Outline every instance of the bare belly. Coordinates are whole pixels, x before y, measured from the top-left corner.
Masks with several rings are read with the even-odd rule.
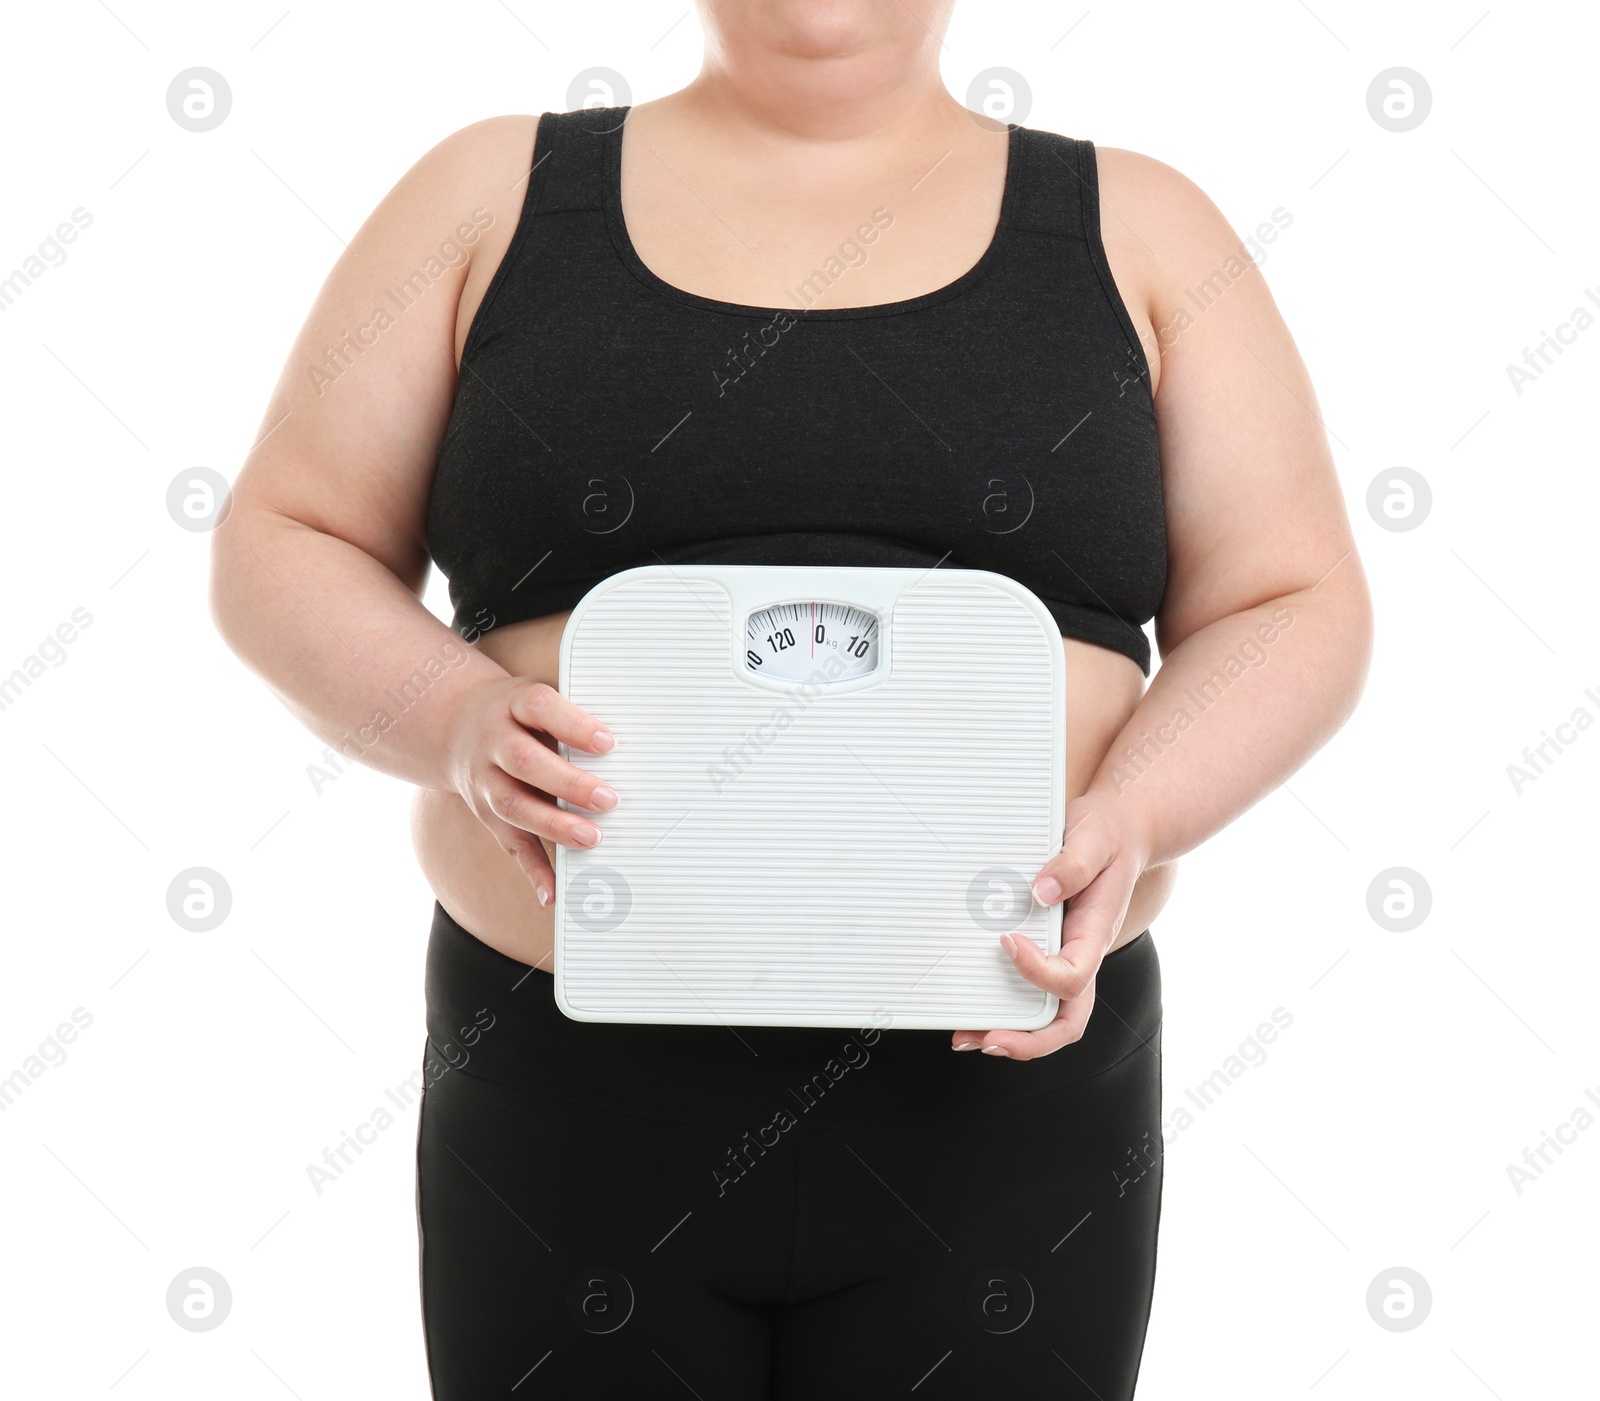
[[[456,794],[419,788],[414,801],[412,823],[414,847],[424,873],[441,905],[461,926],[506,956],[550,972],[553,937],[553,908],[540,907],[530,882]],[[1084,793],[1111,743],[1137,705],[1144,687],[1139,666],[1118,652],[1065,638],[1067,693],[1066,793],[1069,800]],[[478,647],[510,673],[557,684],[559,644],[568,613],[564,612],[497,629],[479,639]],[[1170,893],[1176,866],[1169,864],[1146,872],[1136,888],[1127,920],[1112,947],[1119,947],[1144,931]],[[554,863],[554,846],[545,840],[546,851]]]

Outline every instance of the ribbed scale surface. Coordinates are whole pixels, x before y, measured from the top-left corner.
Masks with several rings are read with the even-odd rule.
[[[556,988],[573,1015],[591,1019],[861,1026],[887,1011],[896,1026],[979,1027],[1038,1024],[1050,1003],[1017,975],[997,943],[1001,928],[1013,927],[1047,949],[1058,941],[1060,912],[1033,906],[1026,885],[1061,841],[1051,778],[1063,765],[1050,647],[1060,643],[1018,598],[956,571],[930,574],[897,598],[891,620],[891,675],[873,689],[797,696],[750,686],[733,675],[745,638],[728,593],[710,580],[658,576],[612,587],[586,607],[571,640],[566,693],[614,730],[618,747],[609,755],[568,754],[622,795],[617,809],[596,817],[605,835],[597,849],[559,848]],[[1017,873],[1011,887],[973,882],[996,866]]]

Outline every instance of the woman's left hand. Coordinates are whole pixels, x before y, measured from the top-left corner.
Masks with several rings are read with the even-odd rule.
[[[1026,1060],[1047,1055],[1081,1038],[1094,1005],[1095,977],[1126,916],[1134,886],[1146,865],[1148,849],[1120,801],[1103,794],[1089,793],[1067,804],[1063,850],[1046,864],[1032,885],[1035,901],[1047,906],[1064,899],[1070,902],[1062,924],[1060,953],[1047,955],[1029,938],[1004,933],[1000,940],[1020,973],[1030,982],[1061,999],[1056,1018],[1041,1030],[956,1031],[952,1048]]]

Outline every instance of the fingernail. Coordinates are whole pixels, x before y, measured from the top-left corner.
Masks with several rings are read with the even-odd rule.
[[[602,729],[595,732],[593,739],[593,748],[599,751],[604,752],[611,750],[615,744],[614,736],[607,730]]]
[[[1033,885],[1033,894],[1038,903],[1045,905],[1052,904],[1061,898],[1062,888],[1054,876],[1043,876]]]
[[[618,797],[616,793],[610,786],[602,784],[593,789],[589,806],[593,808],[608,810],[617,805]]]
[[[955,1045],[953,1049],[957,1051],[966,1051],[976,1048],[980,1043],[972,1041],[967,1041]]]
[[[549,893],[543,884],[536,886],[536,894],[541,906],[548,906],[550,899]]]
[[[995,1045],[991,1045],[983,1048],[983,1053],[1008,1057],[1009,1053],[1003,1046]]]
[[[584,846],[593,846],[598,844],[602,837],[601,829],[592,824],[584,822],[575,823],[573,831],[574,839]]]
[[[1001,941],[1009,956],[1014,959],[1016,955],[1016,944],[1011,934],[1008,933],[1001,936]]]

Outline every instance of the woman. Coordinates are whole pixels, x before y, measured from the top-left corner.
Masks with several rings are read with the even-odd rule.
[[[1253,262],[1209,199],[1159,161],[971,115],[942,89],[937,57],[952,3],[700,1],[708,45],[702,73],[683,91],[635,107],[486,120],[445,140],[402,178],[351,242],[313,306],[215,540],[214,616],[229,642],[330,745],[417,786],[415,848],[438,898],[428,955],[428,1078],[417,1156],[424,1312],[434,1395],[814,1397],[1035,1394],[1131,1397],[1150,1310],[1160,1193],[1160,974],[1148,927],[1170,892],[1175,861],[1279,783],[1342,725],[1364,684],[1371,605],[1306,373]],[[554,751],[606,752],[613,737],[554,689],[562,624],[586,589],[620,568],[662,562],[971,566],[1012,574],[1047,601],[1068,651],[1068,809],[1063,850],[1036,875],[1035,899],[1068,902],[1059,957],[1002,936],[1021,975],[1061,997],[1059,1018],[1041,1031],[752,1028],[575,1023],[556,1009],[549,979],[554,845],[593,845],[596,814],[627,800]],[[455,632],[420,604],[431,556],[451,579]],[[1163,660],[1151,683],[1143,624],[1153,618]]]

